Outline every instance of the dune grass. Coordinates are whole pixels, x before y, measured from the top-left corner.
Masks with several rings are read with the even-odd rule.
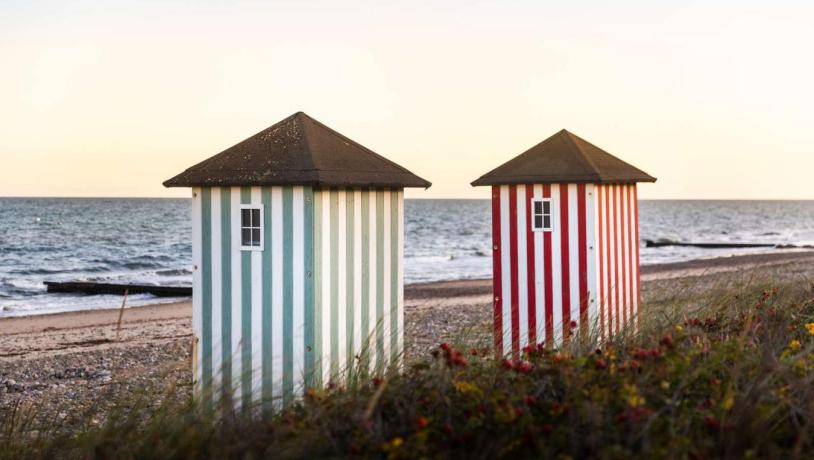
[[[265,420],[219,409],[199,407],[187,398],[165,397],[157,408],[146,394],[142,400],[119,400],[100,427],[80,423],[92,414],[82,414],[79,423],[67,424],[35,420],[36,407],[22,408],[0,422],[0,458],[343,458],[349,456],[383,458],[810,458],[814,452],[814,293],[809,283],[797,283],[710,289],[642,307],[644,313],[638,331],[625,333],[604,344],[577,331],[567,345],[558,350],[530,346],[517,358],[496,361],[490,351],[464,344],[440,344],[433,356],[408,366],[403,372],[355,383],[353,387],[308,391],[302,401]]]

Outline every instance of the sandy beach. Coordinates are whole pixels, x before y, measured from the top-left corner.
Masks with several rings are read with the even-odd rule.
[[[184,390],[175,394],[188,394],[190,384],[191,302],[183,302],[125,309],[118,328],[120,309],[86,311],[0,319],[0,411],[8,410],[20,401],[36,401],[54,408],[56,417],[66,417],[79,408],[108,403],[107,394],[152,389],[158,401],[164,389],[175,386]],[[491,322],[491,280],[467,280],[408,285],[405,289],[405,342],[408,359],[419,358],[440,342],[466,339],[475,343],[489,343]],[[739,256],[642,267],[643,302],[662,301],[688,289],[699,289],[736,283],[763,281],[809,281],[814,279],[814,251]]]

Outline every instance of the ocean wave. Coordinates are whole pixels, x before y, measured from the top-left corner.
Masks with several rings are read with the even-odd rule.
[[[164,270],[159,270],[154,273],[160,276],[178,276],[191,275],[192,271],[188,269],[168,269]]]

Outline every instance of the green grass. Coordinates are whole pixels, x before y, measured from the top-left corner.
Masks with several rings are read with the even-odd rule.
[[[167,396],[158,408],[143,401],[119,401],[100,427],[35,422],[36,407],[24,409],[0,421],[0,458],[341,458],[351,456],[378,458],[779,458],[811,458],[814,453],[814,339],[806,325],[814,322],[814,303],[811,285],[802,283],[715,289],[641,307],[645,313],[639,330],[602,345],[579,334],[562,350],[532,349],[515,361],[494,360],[490,353],[458,345],[442,345],[431,358],[380,380],[359,382],[354,388],[309,392],[303,401],[265,421],[196,406],[190,401]]]

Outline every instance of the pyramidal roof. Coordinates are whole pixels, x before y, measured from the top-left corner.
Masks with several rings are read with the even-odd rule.
[[[573,134],[563,129],[530,149],[474,181],[471,186],[514,184],[553,183],[596,183],[600,184],[617,183],[656,182],[655,178]]]
[[[261,186],[284,185],[341,186],[418,187],[428,188],[432,184],[402,167],[342,135],[302,112],[298,112],[210,158],[189,168],[180,174],[164,182],[165,187],[215,186]]]

